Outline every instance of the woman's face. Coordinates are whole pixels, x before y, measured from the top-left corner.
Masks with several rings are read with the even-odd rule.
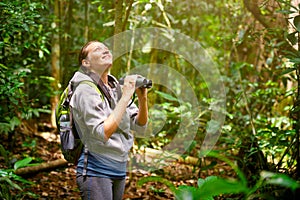
[[[86,48],[88,52],[87,57],[83,60],[83,64],[99,74],[103,73],[103,72],[108,70],[112,65],[112,55],[108,48],[103,44],[99,42],[93,42]]]

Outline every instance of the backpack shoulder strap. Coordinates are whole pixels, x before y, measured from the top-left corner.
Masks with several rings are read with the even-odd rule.
[[[102,95],[104,95],[102,91],[103,90],[100,90],[98,86],[92,81],[88,80],[84,80],[80,82],[79,83],[77,86],[80,84],[87,84],[94,88],[97,92],[97,93],[101,95],[102,100],[104,100],[104,96]]]
[[[118,80],[113,76],[112,75],[108,75],[108,79],[110,83],[111,82],[113,84],[116,89],[118,97],[118,101],[119,101],[122,95],[122,91]]]
[[[88,155],[88,149],[86,144],[84,144],[84,159],[83,174],[84,179],[86,178],[87,172]],[[78,84],[87,84],[94,88],[97,92],[97,94],[98,92],[101,96],[103,100],[103,96],[101,92],[95,83],[91,81],[85,80],[83,81],[82,81]]]
[[[78,84],[87,84],[93,87],[97,92],[97,93],[102,94],[98,87],[97,86],[94,82],[87,80],[83,80],[85,81],[82,81]]]

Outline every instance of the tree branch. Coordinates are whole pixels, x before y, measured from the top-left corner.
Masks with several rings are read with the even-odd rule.
[[[35,166],[31,166],[17,169],[15,172],[15,174],[20,175],[34,174],[39,172],[48,170],[55,169],[59,167],[64,167],[68,165],[68,162],[64,159],[60,159],[52,161],[46,163],[42,163],[39,165]]]
[[[125,14],[125,18],[123,22],[122,32],[123,31],[125,31],[127,22],[128,22],[129,15],[132,7],[133,1],[134,0],[129,0],[128,5],[128,7]]]

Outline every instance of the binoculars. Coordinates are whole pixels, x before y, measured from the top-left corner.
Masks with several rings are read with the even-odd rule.
[[[151,88],[152,86],[152,80],[146,79],[146,78],[139,75],[136,80],[135,87],[138,88]],[[124,83],[124,81],[125,77],[122,77],[119,81],[120,85],[123,85]]]

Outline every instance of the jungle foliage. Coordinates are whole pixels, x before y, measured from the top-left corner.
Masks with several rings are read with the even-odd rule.
[[[236,191],[229,187],[226,193],[237,194],[243,193],[244,197],[250,197],[270,191],[274,184],[286,187],[274,195],[281,197],[287,194],[293,196],[299,187],[300,167],[300,86],[300,61],[299,56],[300,6],[289,0],[242,0],[189,1],[171,0],[124,0],[120,1],[78,0],[21,0],[17,1],[1,0],[0,5],[0,115],[0,137],[8,137],[11,144],[1,144],[1,159],[5,160],[6,169],[0,169],[1,198],[6,196],[10,188],[22,189],[15,182],[20,180],[26,184],[32,184],[14,175],[12,168],[18,164],[11,153],[15,138],[23,134],[21,127],[26,125],[25,121],[34,120],[38,121],[41,115],[51,115],[58,95],[65,88],[74,72],[78,69],[77,56],[82,45],[89,40],[103,41],[120,32],[139,28],[154,27],[177,31],[200,43],[209,54],[221,73],[220,79],[224,84],[226,92],[226,119],[221,128],[221,135],[215,147],[219,154],[230,158],[238,163],[232,166],[239,170],[243,178],[241,187],[236,187]],[[218,101],[210,96],[207,84],[199,72],[187,61],[172,53],[156,49],[147,51],[137,50],[120,57],[113,66],[112,72],[118,79],[132,69],[146,63],[159,63],[171,67],[187,79],[197,97],[200,113],[192,121],[199,124],[196,136],[184,155],[200,158],[196,167],[203,167],[200,149],[206,133],[212,122],[210,105]],[[177,86],[176,92],[156,84],[149,92],[149,105],[153,129],[160,127],[159,131],[149,139],[136,139],[136,143],[139,148],[163,149],[174,138],[182,120],[181,116],[188,113],[190,105],[177,99],[183,88],[181,84],[170,78],[170,82]],[[198,179],[198,187],[206,187],[207,191],[193,188],[173,188],[174,194],[181,200],[182,194],[197,195],[201,194],[210,199],[215,195],[219,195],[223,192],[210,193],[209,188],[215,184],[237,186],[240,182],[231,182],[213,177],[204,180]],[[32,161],[20,159],[19,163],[25,162],[24,167]],[[164,179],[150,178],[145,181],[161,181]],[[116,51],[117,45],[110,49]],[[266,186],[264,181],[271,184]]]

